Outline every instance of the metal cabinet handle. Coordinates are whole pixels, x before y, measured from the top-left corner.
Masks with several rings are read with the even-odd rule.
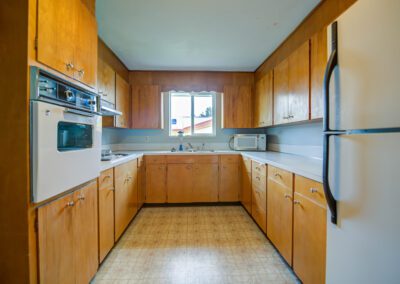
[[[292,202],[296,205],[301,205],[300,201],[296,200],[295,200]]]
[[[287,194],[286,195],[285,193],[284,198],[289,199],[291,199],[291,195]]]
[[[66,207],[72,207],[76,204],[75,203],[74,201],[69,201],[71,202],[67,202]]]
[[[67,70],[71,70],[74,69],[74,64],[72,62],[68,62],[67,64],[66,62],[66,66]]]
[[[282,178],[282,177],[279,173],[275,173],[274,176],[277,177]]]
[[[112,177],[110,175],[106,175],[105,177],[104,175],[103,181],[107,180],[108,179]]]
[[[312,193],[318,193],[318,190],[315,188],[311,188],[308,190]]]
[[[78,200],[82,200],[81,201],[85,200],[85,196],[84,195],[80,195],[79,197],[78,195]]]
[[[79,76],[79,77],[83,77],[85,73],[84,69],[81,69],[77,71]]]

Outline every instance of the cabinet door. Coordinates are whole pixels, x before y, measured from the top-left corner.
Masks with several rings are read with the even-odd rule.
[[[307,41],[289,56],[289,122],[293,122],[307,120],[309,119],[309,93],[310,95],[309,80],[310,76],[309,74],[310,70],[309,65],[309,41]]]
[[[120,75],[116,74],[116,109],[122,112],[122,115],[114,117],[116,118],[115,126],[121,128],[129,128],[130,118],[130,96],[129,83],[126,82]]]
[[[193,182],[193,166],[190,164],[168,164],[167,175],[167,199],[168,203],[186,203],[191,202],[191,197]]]
[[[327,31],[325,27],[324,29],[314,35],[311,39],[311,79],[311,119],[323,118],[323,95],[322,93],[325,70],[328,58],[327,49]]]
[[[144,85],[142,86],[132,86],[132,116],[131,127],[135,129],[163,129],[162,95],[158,85]]]
[[[78,19],[77,6],[78,2],[75,0],[71,1],[55,0],[38,0],[38,9],[37,38],[38,42],[37,51],[37,60],[42,63],[68,76],[73,77],[74,75],[74,58],[77,20]]]
[[[75,258],[74,263],[75,265],[76,283],[80,283],[84,284],[89,283],[97,271],[98,265],[98,209],[97,186],[97,181],[95,181],[90,183],[74,193],[75,206],[74,231],[74,242]]]
[[[222,98],[222,128],[252,128],[252,90],[251,86],[224,86]]]
[[[40,283],[75,283],[74,249],[73,223],[74,213],[73,199],[71,194],[38,208],[38,240],[39,262],[39,267]]]
[[[128,224],[136,214],[138,209],[138,176],[137,159],[134,160],[128,163],[129,165],[129,169],[128,196],[128,205],[129,211],[128,220],[129,218]]]
[[[114,104],[115,104],[115,88],[116,74],[112,67],[107,64],[100,56],[98,59],[98,92],[102,99]]]
[[[292,261],[292,216],[293,210],[292,197],[293,195],[291,189],[284,187],[271,179],[268,179],[267,206],[267,236],[280,252],[287,262],[291,265]]]
[[[115,240],[119,239],[133,217],[135,213],[137,199],[134,195],[135,190],[134,185],[136,179],[134,175],[133,168],[137,169],[136,159],[132,161],[118,166],[114,168],[115,177]]]
[[[254,117],[253,121],[254,123],[254,127],[263,127],[272,125],[273,119],[272,115],[273,113],[273,71],[271,71],[266,74],[256,83],[254,103]]]
[[[266,232],[267,222],[266,218],[267,218],[266,208],[267,204],[266,195],[266,187],[265,183],[263,187],[253,184],[252,189],[252,216],[256,222],[260,227],[263,231],[265,234]]]
[[[142,157],[138,159],[138,210],[142,207],[145,201],[146,193],[146,182],[145,184],[146,175],[144,159],[143,157]]]
[[[326,208],[315,203],[309,199],[299,194],[295,193],[294,203],[293,259],[293,268],[297,275],[303,283],[325,283],[326,253]]]
[[[97,42],[98,38],[96,18],[81,0],[75,0],[77,2],[77,27],[74,59],[75,71],[74,78],[94,88],[97,86],[97,57],[98,59],[97,50]],[[67,2],[73,2],[72,0]]]
[[[252,188],[251,178],[252,180],[251,173],[251,160],[248,158],[243,157],[243,161],[242,168],[242,188],[241,201],[246,210],[251,214],[252,210]]]
[[[113,169],[109,169],[109,170],[102,172],[99,178],[99,243],[99,259],[101,263],[114,245],[114,190],[113,173]]]
[[[166,164],[151,164],[146,166],[146,203],[167,203],[166,178]]]
[[[237,163],[222,163],[220,168],[220,172],[219,197],[219,201],[226,202],[232,202],[239,201],[239,193],[241,181],[240,179],[239,164]]]
[[[273,78],[274,82],[274,95],[273,93],[274,99],[274,124],[278,124],[287,123],[289,116],[288,112],[289,104],[289,63],[288,59],[285,59],[274,68],[274,74]]]
[[[218,164],[209,164],[195,164],[193,170],[193,179],[192,202],[218,202]]]

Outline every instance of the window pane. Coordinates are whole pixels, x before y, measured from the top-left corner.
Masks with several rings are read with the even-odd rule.
[[[171,93],[171,98],[170,105],[171,103],[170,126],[170,136],[177,136],[178,134],[177,132],[181,130],[184,132],[184,135],[191,135],[191,98],[190,94],[184,93]]]
[[[194,96],[194,134],[213,134],[213,99],[212,95],[203,95],[199,96]]]

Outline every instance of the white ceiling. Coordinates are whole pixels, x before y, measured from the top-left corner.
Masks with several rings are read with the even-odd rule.
[[[221,71],[254,71],[279,45],[296,27],[321,0],[165,0],[96,0],[99,35],[126,65],[131,70],[192,70]]]

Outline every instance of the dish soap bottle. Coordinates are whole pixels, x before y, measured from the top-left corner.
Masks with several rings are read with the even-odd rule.
[[[185,132],[181,131],[178,131],[178,135],[180,144],[178,150],[178,151],[182,151],[184,150],[183,147],[183,133]]]

